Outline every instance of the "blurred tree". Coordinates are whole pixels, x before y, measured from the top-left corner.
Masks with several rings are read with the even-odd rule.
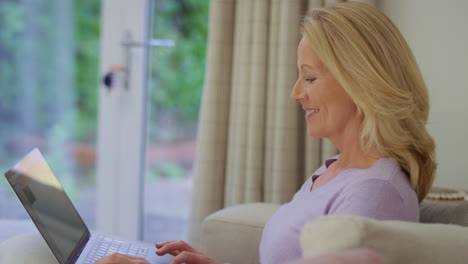
[[[172,49],[160,49],[152,53],[151,87],[150,91],[151,115],[156,116],[163,116],[169,112],[180,121],[197,123],[204,75],[209,0],[155,0],[155,11],[153,25],[154,37],[176,40],[176,47]],[[38,87],[48,87],[54,82],[56,69],[47,66],[55,54],[53,49],[55,40],[53,32],[56,27],[50,15],[50,11],[53,1],[30,1],[26,4],[17,0],[1,0],[0,7],[0,143],[0,151],[8,151],[3,146],[8,143],[8,136],[15,133],[11,130],[16,130],[13,120],[18,119],[22,110],[16,103],[25,95],[19,92],[18,87],[29,85],[23,81],[29,78],[18,71],[18,62],[30,59],[38,73],[37,81],[34,85]],[[75,125],[72,137],[76,142],[95,144],[98,95],[99,71],[100,11],[102,1],[92,0],[74,0],[73,5],[73,44],[74,52],[73,81],[74,91],[73,102],[75,110],[73,116]],[[52,117],[55,110],[48,105],[48,94],[36,91],[28,94],[38,110],[35,120],[27,120],[23,122],[32,126],[35,134],[39,136],[46,133],[53,123]],[[35,36],[40,36],[34,43],[19,45],[21,37],[25,35],[33,23]],[[40,11],[35,12],[34,22],[25,13],[26,8],[33,3]],[[27,45],[33,46],[33,51],[29,50]],[[28,57],[30,53],[34,57]]]
[[[77,109],[75,117],[77,123],[75,135],[76,140],[80,142],[95,143],[96,127],[98,96],[99,77],[100,25],[101,1],[91,0],[74,1],[75,24],[74,22],[75,42],[75,56],[76,64],[74,78],[76,90],[77,104]]]
[[[152,56],[152,67],[150,95],[152,108],[151,115],[158,117],[163,117],[170,112],[179,122],[179,127],[184,123],[197,123],[204,78],[206,48],[208,25],[208,13],[209,1],[205,0],[156,0],[153,24],[153,37],[174,40],[177,45],[171,49],[155,49]]]
[[[8,151],[3,145],[12,129],[9,124],[13,124],[16,116],[16,109],[15,105],[17,94],[14,88],[16,84],[15,59],[17,55],[17,50],[15,47],[19,34],[24,28],[24,21],[21,19],[22,15],[22,10],[18,4],[14,1],[5,1],[0,4],[0,95],[0,145],[0,156]]]

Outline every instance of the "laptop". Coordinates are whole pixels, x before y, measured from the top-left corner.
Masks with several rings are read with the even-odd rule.
[[[59,263],[64,264],[91,264],[101,257],[115,253],[121,253],[133,256],[145,258],[149,263],[168,263],[171,257],[167,256],[161,257],[155,254],[156,249],[154,245],[136,241],[129,241],[89,230],[69,198],[64,191],[62,186],[48,165],[44,157],[38,149],[34,149],[19,162],[5,173],[6,178]]]

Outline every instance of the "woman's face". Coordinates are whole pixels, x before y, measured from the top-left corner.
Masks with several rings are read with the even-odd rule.
[[[333,141],[353,128],[359,128],[363,118],[358,114],[357,107],[328,69],[324,66],[315,52],[303,37],[298,47],[298,61],[299,77],[295,84],[291,93],[291,97],[293,100],[301,103],[305,112],[305,116],[307,123],[308,135],[315,137],[324,137],[329,138]]]

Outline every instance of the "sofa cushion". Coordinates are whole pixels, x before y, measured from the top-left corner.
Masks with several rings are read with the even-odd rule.
[[[354,249],[342,251],[334,253],[324,254],[319,256],[304,258],[300,260],[287,263],[290,264],[384,264],[383,258],[372,250],[368,249],[363,249]]]
[[[368,248],[375,251],[384,258],[386,264],[400,264],[404,263],[419,264],[467,264],[468,252],[465,247],[468,243],[468,228],[449,224],[427,224],[396,221],[379,221],[355,216],[341,215],[320,217],[307,223],[304,227],[301,234],[301,244],[304,256],[316,256],[356,248]]]
[[[439,223],[454,224],[468,227],[468,202],[456,203],[458,202],[450,203],[444,203],[424,200],[420,206],[420,223]]]
[[[198,248],[212,258],[220,262],[226,263],[259,264],[259,256],[258,251],[264,225],[279,207],[280,205],[276,204],[256,203],[250,203],[227,208],[216,212],[206,218],[202,224],[202,231],[201,244]]]
[[[8,264],[12,263],[19,264],[51,264],[58,263],[53,254],[42,237],[37,231],[32,233],[27,233],[18,235],[11,238],[5,241],[0,244],[0,264]]]

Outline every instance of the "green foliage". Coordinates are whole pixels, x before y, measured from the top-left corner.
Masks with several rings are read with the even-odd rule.
[[[0,72],[0,128],[1,132],[0,137],[2,141],[20,132],[25,133],[32,133],[38,136],[45,136],[51,126],[59,120],[63,113],[56,110],[64,103],[61,95],[69,93],[62,90],[68,88],[72,85],[68,69],[73,68],[73,59],[61,57],[66,54],[71,47],[63,47],[60,41],[65,31],[67,35],[70,30],[64,26],[65,30],[57,30],[57,16],[52,15],[59,11],[53,8],[55,3],[51,1],[34,1],[27,4],[21,1],[11,0],[3,0],[0,4]],[[65,100],[70,100],[73,96],[66,96]],[[61,51],[57,54],[57,49]]]
[[[162,177],[170,178],[173,179],[182,178],[186,176],[187,172],[185,169],[178,164],[173,162],[166,162],[161,164],[156,168],[147,170],[146,176],[148,180],[156,180]]]
[[[64,69],[58,68],[60,58],[58,57],[54,48],[62,44],[58,41],[57,28],[52,13],[54,1],[36,1],[27,7],[25,3],[14,0],[2,0],[0,7],[0,89],[1,95],[0,100],[0,130],[12,132],[19,124],[15,119],[20,116],[23,109],[17,105],[25,95],[18,92],[18,88],[23,88],[21,78],[28,78],[29,74],[18,70],[22,67],[18,64],[31,62],[36,72],[32,84],[27,82],[31,91],[31,101],[40,110],[35,113],[34,124],[28,124],[36,130],[30,132],[44,136],[50,127],[57,121],[54,117],[54,90],[57,74],[64,74]],[[100,13],[101,1],[91,0],[73,1],[73,47],[66,47],[73,49],[72,60],[76,65],[65,65],[74,70],[71,85],[74,89],[71,93],[76,100],[72,101],[76,124],[72,133],[73,139],[80,142],[95,143],[98,94],[98,79],[100,28]],[[27,17],[27,8],[37,8],[34,17]],[[64,89],[69,88],[67,84],[62,84]]]
[[[75,86],[76,84],[77,108],[80,110],[76,112],[75,118],[77,123],[75,137],[77,141],[94,143],[97,126],[96,118],[97,114],[99,75],[99,59],[100,23],[101,1],[91,0],[74,1],[74,7],[75,21],[74,25],[75,39],[75,54],[76,64],[74,76]]]
[[[15,119],[15,111],[16,93],[14,88],[16,83],[15,59],[17,54],[17,50],[15,47],[17,44],[18,37],[24,26],[24,22],[21,18],[22,16],[22,10],[17,3],[10,1],[5,1],[0,4],[0,95],[0,111],[1,115],[0,120],[0,138],[6,138],[7,128],[4,123],[11,122]]]
[[[28,146],[39,144],[47,148],[47,159],[71,197],[77,198],[77,180],[72,178],[77,169],[73,163],[64,163],[65,148],[72,142],[92,144],[96,142],[98,91],[100,78],[99,71],[101,8],[102,1],[94,0],[73,0],[73,34],[67,35],[68,31],[57,33],[57,18],[61,11],[57,9],[57,4],[64,0],[38,0],[32,1],[0,0],[0,168],[4,171],[24,153],[11,153],[25,138],[29,138]],[[209,0],[155,0],[155,9],[153,38],[170,39],[176,41],[176,47],[171,49],[161,48],[153,49],[149,99],[151,112],[149,116],[171,116],[181,122],[174,125],[180,132],[188,128],[194,130],[198,115],[204,76]],[[174,178],[183,177],[186,173],[184,169],[175,163],[166,163],[149,173],[150,177],[167,177]],[[64,65],[56,50],[68,45],[61,42],[70,43],[70,36],[73,47],[64,47],[74,53],[66,59],[68,65]],[[65,103],[60,100],[59,94],[73,93]],[[0,188],[5,189],[7,182],[1,181]],[[83,178],[91,184],[93,177]],[[24,104],[29,108],[29,112],[23,109]],[[58,106],[66,103],[66,109]],[[59,90],[73,88],[73,91]],[[60,74],[68,75],[60,79]],[[18,152],[26,151],[20,147]],[[32,69],[33,73],[23,70]],[[57,80],[64,80],[68,83],[63,83]],[[163,122],[157,126],[165,126]],[[34,13],[33,18],[28,12]]]
[[[150,96],[153,113],[156,116],[167,111],[175,112],[178,118],[182,121],[197,122],[204,78],[205,60],[207,36],[208,12],[209,1],[203,0],[158,0],[155,4],[153,31],[153,37],[161,39],[171,39],[176,42],[176,46],[170,49],[164,48],[157,48],[153,50],[152,61],[151,87]]]
[[[26,2],[15,0],[1,0],[0,5],[0,137],[0,157],[9,152],[4,143],[14,134],[25,130],[17,120],[25,111],[18,105],[27,95],[35,112],[32,120],[26,120],[33,130],[26,132],[41,137],[46,137],[50,129],[57,121],[57,110],[51,102],[54,98],[57,87],[57,73],[61,74],[60,62],[55,49],[60,43],[56,31],[57,26],[53,16],[57,0],[51,1],[47,0]],[[209,0],[155,0],[155,7],[153,31],[153,38],[171,39],[176,42],[176,48],[154,48],[152,54],[150,91],[149,95],[151,116],[158,118],[169,115],[174,116],[182,126],[187,124],[192,130],[198,118],[204,76]],[[73,131],[69,134],[72,140],[83,143],[95,143],[98,96],[99,73],[100,31],[101,0],[78,0],[73,2],[73,66],[67,65],[73,70],[72,85],[74,95],[71,102],[76,110],[61,116],[73,119]],[[29,73],[18,71],[26,64],[31,63],[35,71],[33,80],[28,82]],[[33,18],[28,17],[28,12],[35,9]],[[28,35],[32,27],[33,37]],[[64,89],[71,88],[63,84]],[[32,89],[23,91],[24,87]]]

